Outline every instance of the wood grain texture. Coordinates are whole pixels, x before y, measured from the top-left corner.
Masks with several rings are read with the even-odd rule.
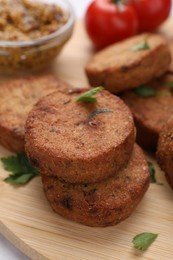
[[[157,180],[165,185],[151,184],[149,190],[140,204],[130,218],[116,226],[105,228],[94,228],[88,227],[66,220],[52,212],[43,192],[39,176],[25,186],[21,187],[14,187],[2,181],[7,175],[0,165],[0,232],[17,247],[32,259],[71,260],[103,260],[107,259],[122,260],[133,260],[137,259],[156,260],[173,260],[172,236],[173,232],[173,192],[166,183],[164,175],[157,166]],[[93,51],[91,45],[86,36],[81,21],[76,26],[72,40],[67,45],[57,61],[54,72],[63,80],[80,87],[86,87],[88,84],[84,74],[83,68],[92,55]],[[133,248],[132,239],[135,235],[142,232],[152,232],[160,234],[157,239],[146,252],[142,253]],[[0,157],[11,154],[0,146]],[[168,33],[171,24],[169,23],[162,28],[162,32]]]

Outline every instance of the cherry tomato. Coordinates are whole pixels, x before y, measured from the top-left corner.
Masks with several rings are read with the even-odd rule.
[[[126,1],[128,6],[131,6],[136,12],[138,16],[139,26],[139,32],[150,31],[152,31],[158,27],[168,16],[170,12],[171,8],[171,4],[172,0],[128,0],[130,1]]]
[[[103,48],[115,42],[119,41],[136,34],[138,30],[138,20],[137,15],[135,11],[132,7],[127,5],[123,5],[120,0],[94,0],[89,6],[86,12],[85,17],[85,25],[89,36],[93,42],[96,48],[99,49]],[[154,0],[149,0],[152,1]]]

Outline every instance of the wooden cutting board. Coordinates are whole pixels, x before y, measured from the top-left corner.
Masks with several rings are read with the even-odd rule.
[[[173,260],[173,244],[172,240],[173,228],[173,192],[166,183],[163,173],[157,168],[157,180],[165,185],[151,184],[149,189],[144,198],[133,214],[125,221],[116,226],[105,228],[90,228],[64,219],[54,213],[51,209],[43,193],[40,178],[38,177],[25,186],[21,187],[14,187],[2,181],[7,175],[0,165],[0,232],[16,246],[28,256],[33,259],[72,260],[116,259],[121,260],[149,259],[152,260]],[[73,37],[65,48],[57,61],[54,71],[59,77],[59,78],[77,86],[84,87],[88,85],[84,74],[83,67],[90,58],[93,52],[91,44],[87,38],[81,22],[77,22]],[[157,239],[146,252],[142,253],[133,248],[132,239],[135,235],[142,232],[152,232],[160,234]],[[168,38],[173,37],[172,23],[170,21],[163,26],[162,31]],[[0,146],[0,157],[11,154]]]

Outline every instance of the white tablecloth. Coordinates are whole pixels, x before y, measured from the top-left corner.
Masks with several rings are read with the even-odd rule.
[[[1,235],[0,236],[0,260],[28,260],[29,258],[24,255],[17,249],[12,245]],[[78,17],[84,16],[83,15],[89,2],[91,2],[91,0],[69,0],[69,1],[74,7],[76,14],[77,18]],[[173,7],[172,9],[172,16],[173,14]]]

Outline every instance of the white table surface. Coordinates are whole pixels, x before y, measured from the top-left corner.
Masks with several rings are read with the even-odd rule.
[[[17,249],[8,241],[0,234],[0,260],[28,260],[30,259],[23,254]],[[91,0],[69,0],[69,1],[74,7],[76,14],[77,17],[82,17],[85,11],[87,6]],[[172,10],[171,14],[173,15],[173,8],[172,6]]]

